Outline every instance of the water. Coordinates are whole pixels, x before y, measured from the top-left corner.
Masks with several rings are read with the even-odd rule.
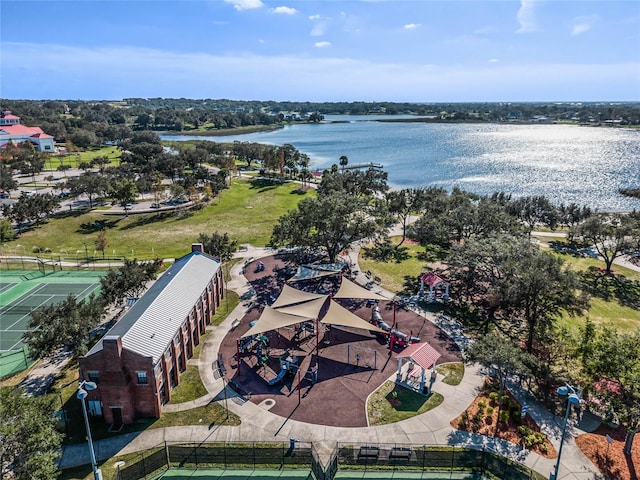
[[[308,124],[288,126],[276,131],[223,137],[161,136],[167,140],[245,141],[281,145],[288,142],[311,157],[311,168],[324,169],[338,162],[340,156],[347,155],[350,164],[373,162],[382,163],[389,174],[389,184],[394,188],[440,186],[449,189],[456,185],[463,189],[485,195],[501,190],[517,196],[544,195],[556,204],[574,202],[602,211],[626,211],[640,208],[640,201],[624,197],[617,192],[621,188],[640,188],[640,130],[552,125],[406,123],[387,123],[371,121],[379,117],[326,116],[326,120],[339,120],[347,123]]]

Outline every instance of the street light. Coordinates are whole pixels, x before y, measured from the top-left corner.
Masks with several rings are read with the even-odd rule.
[[[576,392],[574,388],[568,384],[565,385],[558,388],[557,393],[562,396],[568,395],[566,411],[564,419],[561,441],[556,464],[553,471],[550,475],[549,480],[556,480],[558,476],[562,452],[565,438],[568,419],[571,407],[572,404],[576,405],[580,403],[580,391]]]
[[[103,479],[101,470],[97,466],[90,429],[85,401],[88,394],[87,390],[94,390],[98,387],[95,382],[83,381],[79,383],[76,397],[81,401],[85,424],[93,472],[94,480],[101,480]]]

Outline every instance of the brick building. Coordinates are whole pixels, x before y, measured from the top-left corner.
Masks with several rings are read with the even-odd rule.
[[[98,389],[89,392],[87,399],[90,413],[95,416],[102,416],[106,422],[118,426],[123,423],[131,423],[138,417],[160,417],[162,406],[170,400],[172,390],[180,381],[180,374],[186,369],[187,363],[217,308],[223,295],[223,280],[220,262],[204,253],[201,244],[193,244],[191,253],[177,260],[127,312],[85,356],[79,359],[80,379],[96,382]]]

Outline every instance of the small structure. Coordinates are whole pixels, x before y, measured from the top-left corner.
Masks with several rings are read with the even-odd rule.
[[[429,292],[426,298],[426,301],[431,303],[436,301],[437,298],[441,298],[442,301],[447,302],[449,299],[449,292],[450,284],[433,272],[426,272],[420,276],[420,283],[421,281],[419,296],[424,299],[425,294],[425,285],[429,286]],[[443,288],[444,292],[442,293]]]
[[[410,344],[405,350],[397,355],[398,363],[396,382],[406,387],[419,393],[425,393],[425,385],[426,371],[431,370],[430,383],[426,393],[429,394],[436,375],[435,367],[438,359],[441,355],[427,342]],[[405,360],[409,361],[406,370],[406,374],[403,370]]]

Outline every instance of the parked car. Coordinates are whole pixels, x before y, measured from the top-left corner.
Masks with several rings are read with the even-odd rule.
[[[154,209],[161,208],[161,207],[160,203],[152,203],[150,207]]]

